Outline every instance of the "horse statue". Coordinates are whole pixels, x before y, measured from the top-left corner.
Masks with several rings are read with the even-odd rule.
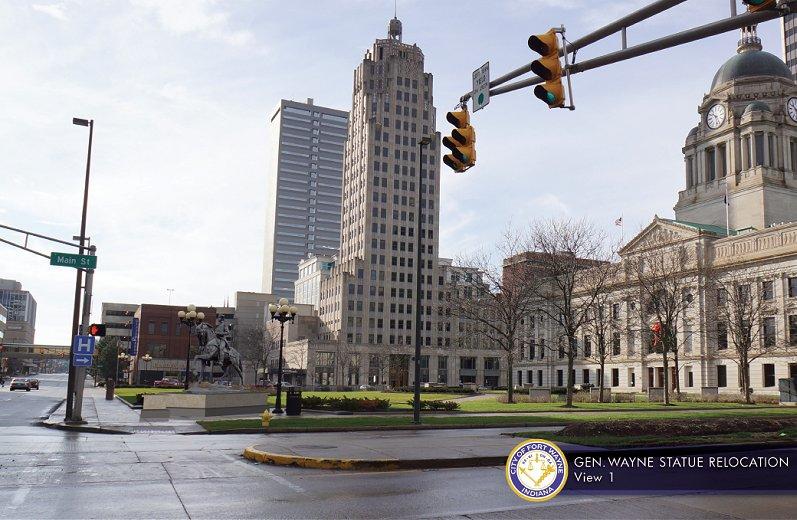
[[[231,332],[229,327],[221,321],[215,329],[206,323],[198,324],[195,331],[200,340],[200,354],[194,356],[194,361],[200,361],[200,379],[204,379],[204,367],[217,363],[221,365],[224,371],[222,378],[230,379],[230,375],[236,375],[243,384],[241,355],[230,344]]]

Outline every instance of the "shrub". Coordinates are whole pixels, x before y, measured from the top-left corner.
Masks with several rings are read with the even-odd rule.
[[[452,401],[427,401],[421,400],[420,405],[420,410],[443,411],[453,411],[458,410],[460,406],[458,402]],[[407,401],[410,406],[414,408],[414,402],[415,404],[414,398]]]
[[[355,412],[364,412],[383,411],[388,409],[390,405],[390,401],[386,399],[370,398],[327,397],[315,396],[302,397],[302,407],[307,409],[330,410],[348,411]]]
[[[444,387],[433,387],[427,388],[421,387],[420,389],[421,393],[441,393],[464,394],[474,394],[478,392],[471,388],[455,386],[448,386]],[[398,387],[387,391],[398,392],[414,392],[414,387]]]

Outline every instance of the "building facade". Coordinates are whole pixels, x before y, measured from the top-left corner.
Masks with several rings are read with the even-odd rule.
[[[4,341],[8,343],[34,344],[35,331],[37,304],[30,292],[22,289],[22,284],[16,280],[0,279],[0,304],[6,308],[8,313]]]
[[[337,249],[340,242],[341,179],[344,144],[346,138],[348,117],[347,112],[317,105],[309,98],[306,104],[282,99],[270,116],[269,141],[270,155],[267,178],[266,214],[262,292],[293,299],[294,283],[297,278],[297,263],[310,253],[325,254]]]
[[[299,276],[295,283],[294,298],[294,302],[298,304],[306,304],[313,305],[317,311],[320,306],[320,297],[321,283],[330,277],[332,269],[336,261],[336,256],[324,255],[311,255],[299,262],[298,267]]]
[[[123,303],[102,302],[102,323],[106,325],[106,337],[118,338],[120,342],[120,346],[124,352],[130,352],[134,316],[140,305]]]
[[[670,358],[668,382],[686,393],[700,393],[703,387],[717,388],[719,392],[739,395],[741,382],[739,340],[733,339],[728,286],[747,295],[747,302],[761,302],[749,332],[752,362],[749,367],[749,382],[754,394],[777,394],[777,379],[797,376],[797,84],[781,59],[762,51],[753,27],[742,32],[738,54],[721,66],[699,108],[701,123],[689,132],[684,149],[687,188],[679,193],[674,219],[657,218],[621,249],[617,273],[607,289],[607,301],[596,310],[609,317],[604,333],[607,356],[603,374],[596,360],[596,333],[587,326],[578,333],[574,383],[597,385],[602,378],[605,386],[619,392],[638,392],[664,386],[664,365],[652,329],[655,320],[644,285],[645,262],[652,258],[665,258],[677,251],[688,252],[689,261],[674,279],[681,280],[684,308],[675,325],[679,363],[677,369]],[[528,317],[519,365],[513,377],[515,385],[562,387],[567,381],[567,360],[561,348],[562,333],[557,324],[538,315]]]
[[[782,17],[782,38],[784,57],[784,61],[789,68],[793,76],[797,77],[797,14],[791,13]]]
[[[469,334],[457,332],[460,325],[446,309],[445,296],[451,261],[440,261],[439,248],[440,133],[436,132],[432,74],[424,70],[424,54],[416,44],[403,43],[402,23],[396,17],[389,21],[387,38],[376,40],[354,72],[352,107],[344,157],[340,250],[328,277],[321,277],[319,310],[319,336],[287,343],[285,361],[291,370],[303,374],[306,388],[355,387],[363,384],[402,387],[414,384],[412,365],[416,327],[421,326],[421,381],[455,385],[462,382],[494,386],[506,384],[500,368],[499,355],[489,348],[472,348],[463,352],[454,348]],[[416,320],[418,256],[421,269],[421,321]],[[427,146],[420,145],[423,138],[431,139]],[[421,222],[420,242],[416,231]],[[423,204],[418,196],[423,191]]]

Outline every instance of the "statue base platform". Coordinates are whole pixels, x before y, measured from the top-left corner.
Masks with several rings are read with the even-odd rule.
[[[141,415],[141,420],[150,420],[178,418],[202,418],[216,416],[253,414],[259,414],[267,409],[267,400],[270,394],[266,392],[230,389],[225,387],[229,390],[221,392],[214,388],[210,388],[204,393],[192,393],[190,388],[188,393],[166,393],[145,395]]]

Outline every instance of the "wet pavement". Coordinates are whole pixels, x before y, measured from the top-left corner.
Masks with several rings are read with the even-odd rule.
[[[412,517],[489,518],[794,518],[797,497],[762,495],[728,497],[708,494],[676,494],[672,496],[606,496],[562,494],[546,504],[529,504],[516,497],[506,486],[503,466],[490,467],[386,472],[348,472],[269,466],[252,463],[240,457],[244,447],[269,442],[266,435],[185,435],[153,433],[118,435],[65,432],[33,426],[37,416],[62,399],[56,383],[52,390],[8,395],[0,391],[0,518],[403,518]],[[302,436],[308,443],[331,444],[339,433]],[[403,435],[446,435],[445,431],[433,432],[399,432]]]

